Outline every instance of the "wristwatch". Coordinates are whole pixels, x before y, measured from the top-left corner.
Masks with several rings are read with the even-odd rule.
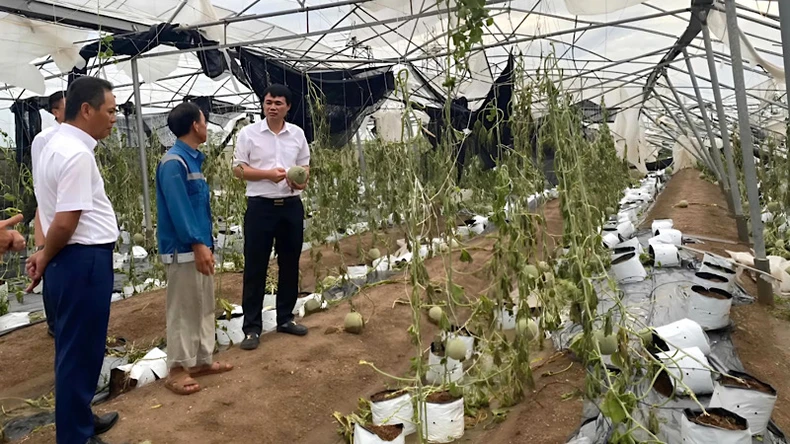
[[[36,249],[37,252],[44,250],[45,247],[43,246],[38,246]]]

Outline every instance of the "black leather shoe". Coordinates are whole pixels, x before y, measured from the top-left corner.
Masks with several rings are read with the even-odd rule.
[[[309,330],[305,326],[297,324],[293,321],[284,324],[277,327],[277,332],[287,333],[299,336],[303,336],[307,334]]]
[[[260,341],[259,334],[251,333],[246,335],[245,339],[241,342],[240,347],[243,350],[256,350],[259,345]]]
[[[94,435],[100,435],[110,430],[117,422],[119,418],[119,414],[116,412],[112,412],[100,416],[93,414],[94,424]]]

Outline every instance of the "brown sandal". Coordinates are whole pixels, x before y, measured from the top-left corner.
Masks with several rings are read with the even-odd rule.
[[[193,379],[190,375],[185,375],[185,376],[172,379],[168,378],[165,383],[165,387],[171,391],[179,395],[188,395],[196,393],[202,389],[197,381]]]
[[[203,368],[194,372],[190,372],[189,375],[193,377],[196,377],[214,374],[224,373],[230,371],[234,368],[232,364],[216,361],[206,368]]]

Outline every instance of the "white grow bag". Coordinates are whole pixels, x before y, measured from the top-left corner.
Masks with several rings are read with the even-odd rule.
[[[734,279],[734,275],[731,277],[715,273],[703,272],[696,272],[693,282],[697,285],[707,288],[716,288],[729,293],[732,291],[732,279]]]
[[[511,308],[505,307],[501,308],[497,313],[497,326],[503,330],[512,330],[516,328],[517,321],[516,318],[518,311],[518,306],[514,304]]]
[[[712,394],[714,390],[709,362],[701,350],[696,347],[688,348],[666,352],[658,353],[657,358],[663,362],[672,377],[670,378],[676,394],[683,395],[687,389],[692,391],[696,395]]]
[[[619,234],[615,231],[604,231],[602,234],[602,240],[605,247],[611,249],[615,248],[621,241]]]
[[[751,388],[747,388],[734,384],[723,377],[716,382],[714,392],[710,401],[709,407],[722,407],[747,419],[751,433],[755,435],[763,435],[766,431],[777,397],[776,390],[769,385],[747,374],[731,370],[730,375],[737,378],[754,381],[767,387],[771,393],[764,392]]]
[[[660,229],[656,231],[658,234],[652,238],[649,239],[649,244],[659,243],[676,245],[677,246],[682,246],[682,232],[678,230],[674,229]]]
[[[363,427],[355,423],[354,428],[354,444],[405,444],[405,435],[402,431],[399,436],[389,442],[381,438],[377,435],[367,430]]]
[[[632,222],[630,221],[625,221],[617,224],[617,231],[620,236],[620,238],[624,240],[629,239],[632,237],[636,230]]]
[[[241,343],[244,339],[245,335],[242,329],[244,320],[242,307],[233,303],[233,309],[231,313],[231,319],[228,320],[225,314],[219,317],[217,321],[216,336],[218,344],[222,346]]]
[[[740,416],[731,412],[719,408],[717,409],[708,409],[709,412],[714,412],[718,414],[726,414],[733,415],[737,422],[745,426],[745,430],[728,430],[717,427],[699,424],[692,422],[688,419],[689,415],[702,413],[699,411],[693,411],[689,409],[685,409],[681,419],[681,438],[683,444],[752,444],[752,439],[747,420]]]
[[[622,209],[618,214],[618,222],[622,222],[626,220],[630,220],[634,225],[638,220],[638,216],[636,208],[630,207],[632,208]]]
[[[671,350],[694,347],[699,348],[707,356],[710,352],[710,346],[707,336],[701,326],[695,321],[685,318],[663,326],[654,328],[654,335],[661,339],[668,347]]]
[[[715,288],[707,288],[697,285],[693,285],[686,293],[688,297],[687,302],[687,317],[696,322],[706,331],[720,329],[728,326],[730,322],[729,317],[733,297],[729,292]],[[701,292],[706,290],[720,296],[720,298],[703,295]]]
[[[653,266],[663,268],[680,266],[680,262],[681,264],[678,247],[672,244],[654,243],[649,246],[649,253],[653,260]]]
[[[414,407],[412,403],[412,398],[409,393],[405,392],[400,395],[393,398],[375,402],[371,401],[370,405],[373,423],[377,425],[403,424],[403,436],[409,435],[417,431],[417,426],[413,421],[414,411]]]
[[[264,308],[262,311],[262,332],[267,333],[276,330],[277,324],[277,313],[275,308]]]
[[[717,256],[712,255],[706,252],[703,257],[703,266],[707,263],[730,270],[731,272],[735,273],[736,269],[734,264],[728,260]],[[701,268],[700,271],[704,271]]]
[[[638,238],[632,238],[617,244],[615,248],[620,248],[631,247],[635,248],[635,249],[638,254],[643,254],[644,250]]]
[[[628,253],[613,259],[611,268],[615,275],[618,283],[630,283],[643,281],[647,276],[646,271],[641,263],[637,254],[633,253]]]
[[[432,344],[429,354],[428,363],[428,368],[426,372],[426,381],[431,384],[438,385],[460,381],[463,377],[464,373],[462,361],[458,361],[446,356],[442,357],[434,353]],[[445,363],[441,362],[445,359]]]
[[[460,438],[463,436],[465,427],[464,416],[464,403],[463,398],[444,404],[439,404],[426,402],[420,409],[420,418],[421,422],[424,426],[424,434],[428,441],[434,443],[448,443]]]
[[[727,278],[731,286],[731,288],[735,285],[736,273],[731,267],[721,265],[718,263],[704,260],[700,267],[699,272],[703,272],[716,274],[721,276]]]
[[[652,236],[656,236],[658,231],[661,230],[672,229],[674,225],[673,219],[657,219],[652,222],[651,227]]]

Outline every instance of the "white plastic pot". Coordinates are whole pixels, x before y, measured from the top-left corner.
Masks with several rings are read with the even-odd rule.
[[[625,218],[635,224],[638,220],[637,209],[632,207],[631,208],[623,209],[618,213],[618,222],[621,222],[625,220]]]
[[[377,425],[403,424],[403,436],[409,435],[417,431],[417,425],[413,422],[414,408],[411,395],[406,392],[402,392],[399,396],[381,401],[371,401],[370,405],[373,423]]]
[[[674,229],[669,229],[666,228],[657,230],[657,234],[652,238],[648,240],[650,244],[656,243],[673,244],[671,245],[682,246],[682,232],[678,230]]]
[[[367,276],[368,268],[366,265],[361,265],[357,266],[351,266],[347,267],[347,274],[349,279],[353,280],[365,278]]]
[[[438,443],[448,443],[460,438],[463,436],[465,427],[464,416],[464,403],[463,398],[444,404],[433,403],[427,402],[419,409],[421,422],[424,426],[424,434],[429,442]]]
[[[714,273],[704,272],[696,272],[693,282],[697,285],[707,288],[716,288],[724,291],[728,293],[732,291],[732,280],[734,276],[732,278]]]
[[[664,229],[664,230],[673,228],[674,223],[672,219],[657,219],[652,222],[651,227],[652,234],[655,236],[659,230]]]
[[[234,304],[231,314],[231,319],[227,319],[224,314],[218,318],[217,323],[216,334],[217,342],[221,345],[240,344],[246,336],[242,330],[244,320],[242,307]]]
[[[700,272],[704,272],[716,274],[727,278],[733,286],[734,285],[736,276],[736,272],[729,267],[723,266],[717,263],[705,261],[704,260],[699,270]]]
[[[612,250],[616,246],[622,242],[617,232],[604,232],[602,238],[604,246]]]
[[[688,389],[696,395],[712,394],[714,390],[710,365],[704,353],[698,347],[691,347],[678,350],[673,350],[666,352],[658,353],[657,358],[662,361],[668,372],[673,376],[670,378],[676,394],[683,395]]]
[[[624,221],[624,222],[617,224],[617,231],[620,236],[620,238],[624,240],[629,239],[632,237],[636,230],[632,222],[630,221]]]
[[[518,306],[514,306],[510,307],[504,307],[499,310],[497,316],[497,322],[499,327],[503,330],[512,330],[516,328],[516,317],[518,310]]]
[[[654,328],[654,335],[664,342],[667,347],[667,350],[671,350],[694,347],[699,348],[707,356],[710,352],[710,346],[707,336],[701,326],[696,322],[687,318],[666,325]]]
[[[636,248],[631,246],[627,246],[623,247],[619,246],[612,250],[612,260],[614,260],[618,258],[627,254],[634,253],[636,252]],[[618,245],[622,245],[622,242],[621,244]]]
[[[127,364],[117,367],[121,371],[127,374],[129,378],[137,381],[136,386],[138,388],[160,379],[166,378],[169,373],[167,365],[167,354],[158,348],[154,347],[144,357],[135,363],[131,364]]]
[[[405,444],[405,434],[401,431],[400,435],[394,439],[389,441],[384,440],[374,433],[355,423],[354,428],[354,438],[353,440],[354,444]]]
[[[643,266],[639,260],[639,256],[634,253],[628,253],[613,259],[611,267],[619,283],[630,283],[643,281],[646,278],[647,274]]]
[[[277,326],[277,313],[275,308],[265,308],[262,312],[262,330],[264,333],[274,331]]]
[[[702,412],[689,409],[685,409],[681,419],[681,442],[684,444],[752,444],[752,438],[747,420],[739,415],[721,408],[710,408],[706,410],[717,415],[725,415],[734,419],[744,430],[730,430],[709,425],[704,425],[693,422],[688,418],[701,414]]]
[[[428,363],[428,368],[426,372],[426,379],[428,383],[438,385],[460,381],[463,377],[464,372],[462,363],[449,357],[443,357],[434,353],[432,344],[429,354]]]
[[[688,318],[698,323],[705,331],[720,329],[729,326],[729,315],[732,303],[732,295],[727,291],[715,288],[706,288],[695,284],[686,294],[688,295],[687,306],[687,314]],[[716,295],[716,296],[702,294],[707,291]]]
[[[8,301],[8,283],[4,281],[0,285],[0,305],[5,305]]]
[[[638,254],[643,254],[644,250],[638,238],[632,238],[622,242],[618,244],[615,248],[633,247]]]
[[[708,253],[705,253],[703,257],[703,265],[706,263],[717,265],[718,267],[722,267],[734,272],[736,271],[735,265],[728,260],[721,257],[715,256]]]
[[[766,387],[767,391],[762,391],[752,388],[747,388],[734,382],[728,376],[723,376],[716,382],[714,392],[710,401],[709,407],[722,407],[747,419],[752,435],[761,435],[765,434],[777,397],[776,390],[769,385],[745,373],[734,371],[729,374],[734,377],[753,382]]]
[[[649,253],[653,260],[654,266],[663,268],[680,266],[680,261],[679,252],[677,246],[670,244],[655,243],[649,246]]]
[[[276,308],[276,295],[274,294],[265,294],[264,297],[263,301],[263,305],[264,309],[269,308]]]

